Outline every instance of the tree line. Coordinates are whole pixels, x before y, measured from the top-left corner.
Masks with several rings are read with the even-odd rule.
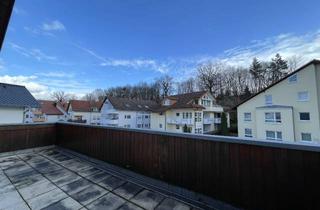
[[[180,94],[203,90],[209,91],[217,100],[218,103],[227,106],[233,106],[248,97],[258,92],[264,88],[276,82],[285,76],[296,68],[303,58],[294,56],[286,60],[282,58],[280,54],[276,54],[270,61],[261,61],[257,58],[253,58],[251,65],[247,68],[236,66],[231,66],[221,62],[207,62],[202,64],[197,67],[197,73],[195,77],[191,77],[183,81],[176,81],[171,76],[167,75],[157,78],[152,83],[141,82],[135,85],[127,85],[115,87],[111,87],[106,89],[97,89],[90,93],[87,93],[82,99],[91,101],[94,100],[101,100],[107,96],[145,100],[152,100],[159,101],[164,97],[173,94]],[[52,99],[59,101],[66,101],[76,96],[67,94],[62,91],[57,91],[52,94]]]

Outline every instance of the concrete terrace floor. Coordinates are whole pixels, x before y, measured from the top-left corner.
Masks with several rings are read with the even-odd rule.
[[[170,196],[151,190],[146,187],[131,182],[119,177],[116,175],[97,167],[92,163],[84,159],[57,148],[49,148],[22,154],[18,154],[6,156],[0,158],[0,210],[12,209],[17,210],[32,209],[36,210],[41,209],[120,209],[124,210],[129,209],[157,209],[161,210],[168,209],[184,210],[196,208],[190,205]]]

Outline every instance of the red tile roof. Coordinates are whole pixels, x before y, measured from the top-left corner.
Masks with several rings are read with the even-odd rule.
[[[71,106],[73,111],[80,112],[91,112],[93,108],[97,108],[97,109],[99,112],[102,106],[103,102],[104,101],[90,102],[92,101],[78,100],[70,100],[69,102],[69,106],[67,107]]]
[[[47,115],[63,115],[63,114],[56,106],[56,102],[47,100],[40,100],[38,101],[40,104],[40,108],[42,112],[43,113]]]

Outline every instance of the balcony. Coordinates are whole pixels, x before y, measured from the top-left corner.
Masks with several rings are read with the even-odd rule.
[[[191,119],[173,119],[169,118],[168,120],[167,118],[167,123],[170,124],[183,125],[187,124],[185,125],[193,125],[193,120]]]
[[[213,124],[214,122],[214,118],[204,118],[203,120],[203,124]]]
[[[113,118],[115,119],[102,119],[102,123],[105,125],[118,125],[119,121],[118,118]]]
[[[231,137],[169,133],[153,131],[107,127],[68,123],[59,123],[55,124],[6,125],[0,126],[0,174],[0,209],[79,209],[84,207],[88,209],[158,209],[235,209],[236,207],[248,209],[320,209],[320,203],[318,196],[320,169],[319,165],[320,155],[320,148],[312,145],[277,143],[270,141],[249,141]]]

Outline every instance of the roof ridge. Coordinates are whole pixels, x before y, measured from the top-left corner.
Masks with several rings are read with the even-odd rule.
[[[5,83],[0,82],[0,85],[4,85],[15,86],[27,88],[23,85],[19,85],[15,84]]]

